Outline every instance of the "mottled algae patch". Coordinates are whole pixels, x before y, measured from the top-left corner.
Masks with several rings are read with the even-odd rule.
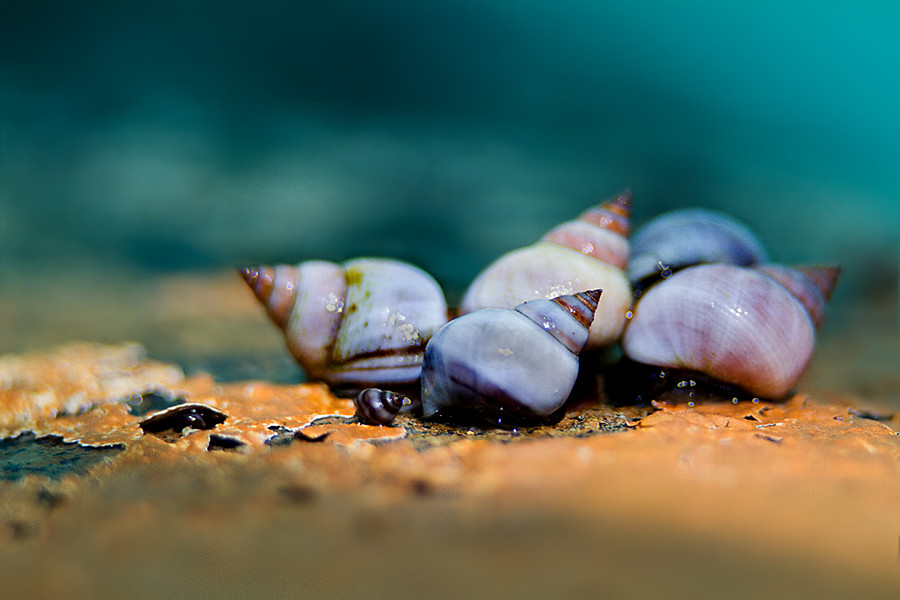
[[[900,575],[900,428],[897,415],[872,415],[855,407],[824,404],[802,393],[782,403],[657,403],[649,407],[616,408],[597,403],[575,407],[555,426],[506,431],[459,428],[401,417],[393,428],[355,424],[352,404],[321,385],[276,385],[260,382],[219,384],[207,376],[184,377],[179,368],[146,359],[137,346],[75,345],[40,354],[0,357],[0,595],[90,597],[132,593],[145,597],[170,597],[191,591],[193,597],[232,597],[237,591],[312,597],[462,595],[474,588],[508,597],[561,597],[616,593],[641,596],[678,589],[699,595],[728,591],[729,597],[756,597],[764,584],[767,597],[896,597]]]

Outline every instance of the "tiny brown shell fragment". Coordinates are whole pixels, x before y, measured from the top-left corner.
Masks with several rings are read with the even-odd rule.
[[[410,400],[405,396],[395,392],[373,388],[366,388],[359,393],[354,400],[356,411],[355,415],[360,422],[371,425],[388,425],[397,417],[404,406],[410,404]]]

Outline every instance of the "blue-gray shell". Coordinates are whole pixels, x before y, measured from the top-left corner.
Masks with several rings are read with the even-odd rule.
[[[628,277],[633,285],[658,273],[660,264],[673,270],[702,263],[726,263],[746,266],[769,261],[769,254],[763,243],[756,234],[743,223],[726,214],[706,209],[679,209],[659,215],[634,232],[631,241],[631,257],[628,267]]]
[[[512,309],[484,309],[457,318],[440,329],[426,347],[422,377],[422,404],[424,417],[451,412],[476,413],[489,421],[501,424],[522,419],[547,416],[561,407],[570,394],[578,373],[578,355],[587,341],[600,290],[548,300],[533,300]]]

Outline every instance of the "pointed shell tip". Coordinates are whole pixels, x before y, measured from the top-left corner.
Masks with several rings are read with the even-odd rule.
[[[600,298],[602,294],[602,289],[592,289],[594,290],[589,290],[582,292],[584,294],[588,296],[592,299],[595,304],[598,303]]]
[[[594,289],[577,293],[573,295],[586,305],[590,311],[592,317],[593,317],[598,306],[600,297],[602,293],[602,289]]]
[[[626,189],[615,198],[613,202],[618,205],[624,207],[622,208],[630,209],[631,204],[632,200],[632,192],[630,189]]]
[[[804,265],[795,267],[801,272],[808,277],[819,290],[826,300],[830,300],[838,279],[842,271],[842,267],[838,265]]]
[[[258,279],[259,275],[259,268],[256,266],[249,266],[237,269],[238,274],[242,277],[249,286],[253,287]]]

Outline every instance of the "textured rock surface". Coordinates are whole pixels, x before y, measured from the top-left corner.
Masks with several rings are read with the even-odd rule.
[[[277,334],[235,275],[159,278],[130,285],[75,273],[71,280],[43,278],[0,295],[0,344],[0,493],[0,597],[241,597],[460,596],[476,590],[506,598],[681,595],[745,597],[896,597],[900,578],[900,455],[895,294],[854,311],[829,316],[812,366],[792,399],[782,403],[657,402],[655,406],[615,407],[587,397],[554,426],[506,431],[459,428],[400,417],[391,428],[354,424],[352,403],[320,385],[303,385]],[[138,340],[165,363],[148,359],[138,345],[59,344],[67,339]]]
[[[352,423],[352,404],[320,385],[218,384],[207,376],[183,377],[177,367],[143,359],[139,347],[76,345],[36,354],[2,358],[0,439],[25,441],[50,437],[83,446],[119,448],[85,469],[59,472],[59,461],[41,454],[49,469],[0,480],[0,587],[23,594],[111,595],[137,589],[156,597],[195,587],[200,597],[223,597],[238,589],[334,598],[363,593],[411,597],[428,589],[455,596],[475,586],[512,597],[589,594],[598,591],[659,593],[677,585],[700,594],[726,589],[735,596],[749,595],[761,572],[783,596],[840,597],[849,593],[889,597],[897,591],[900,478],[900,415],[867,415],[856,408],[820,403],[803,393],[784,403],[656,403],[654,407],[618,409],[590,403],[573,408],[559,425],[531,430],[487,431],[424,424],[402,416],[396,427],[372,427]],[[145,425],[181,414],[193,406],[225,415],[224,421],[175,419],[167,432]],[[659,575],[661,584],[643,580],[647,569]],[[0,453],[1,469],[14,460]]]

